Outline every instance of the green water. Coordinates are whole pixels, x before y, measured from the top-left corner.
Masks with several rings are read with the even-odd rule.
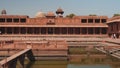
[[[28,60],[25,61],[25,68],[120,68],[120,60],[115,58],[108,55],[106,55],[94,49],[93,48],[90,52],[89,50],[89,53],[82,48],[83,49],[79,48],[70,48],[69,53],[70,55],[74,55],[67,61],[49,61],[51,60],[44,61],[38,60],[40,61],[31,62]],[[19,63],[18,61],[17,68],[21,68],[20,64]],[[81,56],[76,56],[76,55],[80,55]]]
[[[67,68],[113,68],[108,65],[82,65],[76,66],[78,65],[71,65],[73,64],[69,65],[68,64]]]
[[[93,58],[95,57],[89,58],[90,57],[86,58],[81,58],[77,57],[79,58],[75,58],[68,61],[42,61],[38,60],[40,61],[31,62],[28,60],[25,61],[25,68],[120,68],[120,60],[117,59],[112,57],[98,58]],[[19,63],[18,62],[17,68],[21,68]]]

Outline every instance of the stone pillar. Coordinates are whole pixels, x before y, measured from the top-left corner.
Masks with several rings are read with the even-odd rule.
[[[107,31],[107,35],[108,33],[109,35],[110,27],[107,23],[108,26]]]
[[[7,63],[8,67],[9,68],[16,68],[17,60],[17,58],[16,58],[11,61]],[[4,67],[3,66],[3,68],[4,68]],[[5,68],[6,68],[6,67],[5,66]]]
[[[7,23],[7,19],[5,17],[5,23]]]
[[[95,27],[93,27],[93,34],[95,34]]]
[[[79,29],[79,35],[81,33],[80,29],[82,28],[78,27]]]
[[[117,23],[115,23],[115,32],[117,32]]]
[[[113,34],[115,30],[114,29],[114,22],[113,25]]]
[[[27,52],[27,56],[30,61],[35,61],[35,57],[33,55],[32,50],[30,50]]]
[[[12,34],[14,34],[14,27],[10,27],[12,28]]]
[[[100,23],[102,23],[102,19],[100,19]]]
[[[31,31],[32,29],[32,34],[34,34],[34,27],[32,27],[32,28]]]
[[[102,33],[102,28],[100,28],[100,36]]]
[[[120,27],[118,27],[118,31],[119,35],[118,33],[118,37],[119,39],[120,31]],[[117,26],[120,26],[120,22],[118,23],[119,25]]]
[[[95,23],[95,19],[93,19],[93,23]]]
[[[60,32],[60,36],[62,33],[61,32],[61,28],[59,26]]]
[[[55,27],[53,27],[53,36],[55,33]]]
[[[7,27],[5,27],[5,34],[7,34]]]
[[[86,27],[87,34],[86,32],[87,36],[88,34],[88,27]]]
[[[82,34],[82,28],[80,28],[80,34]]]
[[[113,25],[113,34],[115,31],[114,22]]]
[[[41,34],[41,28],[38,27],[39,31],[38,34]]]
[[[19,27],[19,35],[21,32],[21,27]]]
[[[46,31],[45,29],[47,36],[48,34],[48,27],[45,27]]]
[[[118,24],[118,29],[120,32],[120,26],[119,28],[120,24],[120,21]]]
[[[85,23],[88,23],[88,19],[86,19],[87,22]]]
[[[17,23],[20,23],[20,19],[19,17],[19,22]]]
[[[24,54],[19,57],[18,58],[20,62],[22,68],[24,68],[24,64],[25,54]]]
[[[73,34],[75,34],[75,28],[73,26]]]
[[[24,34],[27,34],[27,30],[28,28],[26,26],[26,31],[25,29],[26,33]]]
[[[66,26],[67,30],[67,36],[68,34],[68,28]]]

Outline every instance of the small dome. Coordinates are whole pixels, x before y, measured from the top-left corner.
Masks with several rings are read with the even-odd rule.
[[[62,12],[64,11],[60,8],[58,8],[56,12]]]
[[[7,13],[5,9],[4,8],[1,12],[2,15],[6,15]]]
[[[54,16],[56,15],[52,12],[48,12],[46,16]]]
[[[65,12],[60,8],[58,8],[56,12],[56,14],[63,14]]]
[[[46,15],[46,14],[42,12],[38,12],[35,17],[38,18],[45,17]]]

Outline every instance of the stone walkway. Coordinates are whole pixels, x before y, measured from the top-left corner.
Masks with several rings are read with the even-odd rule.
[[[44,41],[38,41],[40,42],[36,41],[38,42],[34,41],[21,41],[8,44],[8,43],[2,45],[1,43],[0,49],[24,49],[29,48],[29,47],[33,49],[46,50],[59,50],[64,49],[62,50],[67,50],[68,48],[67,42],[63,40],[56,40],[58,41],[54,40],[48,40]]]
[[[110,38],[105,38],[105,40],[116,43],[120,44],[120,39],[116,39]]]

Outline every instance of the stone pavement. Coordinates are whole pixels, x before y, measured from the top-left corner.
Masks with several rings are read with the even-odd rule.
[[[0,49],[24,49],[29,48],[29,47],[33,49],[46,50],[46,49],[49,50],[60,50],[58,49],[62,50],[60,49],[67,50],[68,49],[67,42],[63,40],[44,40],[42,41],[17,41],[16,43],[16,41],[13,43],[11,43],[1,44]]]
[[[120,44],[120,39],[116,39],[110,38],[105,38],[105,40],[116,43]]]

